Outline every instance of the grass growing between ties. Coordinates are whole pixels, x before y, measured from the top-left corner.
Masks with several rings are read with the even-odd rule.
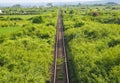
[[[63,57],[59,58],[57,58],[57,65],[59,65],[57,68],[60,73],[58,77],[58,80],[62,80],[66,77],[64,75],[64,70],[63,70],[59,68],[64,68],[64,66],[65,62]]]

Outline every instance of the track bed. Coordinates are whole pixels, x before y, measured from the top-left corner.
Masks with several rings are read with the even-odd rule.
[[[54,62],[54,70],[53,74],[54,74],[52,79],[52,83],[69,83],[68,71],[67,62],[66,52],[65,51],[64,40],[63,25],[62,16],[61,11],[59,11],[58,18],[58,20],[56,30],[56,42],[55,47]]]

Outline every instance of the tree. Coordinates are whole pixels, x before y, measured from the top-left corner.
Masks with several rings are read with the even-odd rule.
[[[78,3],[78,6],[81,6],[81,3]]]
[[[19,4],[15,4],[17,5],[13,5],[12,7],[19,8],[22,6]]]
[[[117,5],[117,3],[113,2],[109,2],[105,4],[109,5]]]
[[[47,3],[48,8],[49,7],[53,7],[53,4],[51,3]]]

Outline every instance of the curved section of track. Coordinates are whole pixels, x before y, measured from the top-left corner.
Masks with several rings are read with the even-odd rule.
[[[58,16],[58,18],[56,30],[56,42],[55,46],[54,61],[54,68],[52,80],[52,83],[69,83],[69,79],[68,70],[67,60],[65,48],[64,41],[64,34],[63,30],[64,26],[63,28],[63,23],[61,11],[59,11]]]

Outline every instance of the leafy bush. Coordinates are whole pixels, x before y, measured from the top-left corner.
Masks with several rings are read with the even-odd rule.
[[[10,18],[11,22],[13,20],[24,20],[22,18],[16,17],[14,18]]]
[[[74,12],[75,11],[71,10],[70,9],[69,14],[73,14]]]
[[[32,21],[32,23],[42,23],[43,21],[41,16],[37,17],[34,17]]]
[[[92,15],[95,16],[99,16],[99,13],[97,12],[93,12]]]
[[[76,22],[74,26],[75,27],[80,27],[84,25],[84,23],[82,22]]]
[[[0,39],[0,43],[3,43],[4,41],[4,37],[1,36]]]
[[[120,39],[118,40],[113,40],[115,39],[111,40],[108,44],[109,47],[113,47],[120,44]]]

